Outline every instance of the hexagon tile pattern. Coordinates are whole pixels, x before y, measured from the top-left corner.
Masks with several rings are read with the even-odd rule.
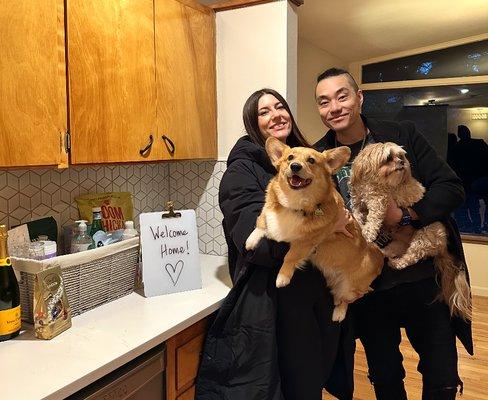
[[[226,163],[222,161],[189,161],[169,164],[169,194],[171,198],[175,203],[175,207],[181,209],[195,209],[197,216],[197,223],[199,235],[199,247],[201,252],[214,255],[227,255],[227,247],[222,227],[222,221],[223,217],[218,204],[218,191],[221,179],[226,167]]]
[[[200,251],[207,254],[227,255],[227,248],[221,224],[223,218],[218,205],[218,188],[227,163],[218,161],[188,161],[188,162],[115,165],[74,166],[64,170],[50,169],[20,170],[0,170],[0,223],[10,227],[46,216],[52,216],[57,220],[59,230],[63,226],[72,223],[79,218],[75,197],[86,193],[126,191],[131,192],[134,208],[134,220],[138,226],[138,215],[142,212],[162,210],[166,200],[173,200],[177,209],[196,209]]]
[[[0,170],[0,223],[5,224],[10,227],[46,216],[53,216],[58,224],[58,228],[72,223],[79,218],[75,197],[87,193],[121,191],[127,191],[132,193],[134,212],[134,219],[137,223],[139,213],[161,209],[163,201],[168,197],[168,174],[169,168],[168,164],[153,163],[151,164],[138,164],[71,167],[65,170],[49,169],[21,170]]]

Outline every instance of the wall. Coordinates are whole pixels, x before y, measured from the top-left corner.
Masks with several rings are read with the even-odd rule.
[[[217,64],[218,154],[219,160],[226,160],[229,152],[238,138],[244,134],[242,119],[242,109],[246,100],[252,92],[264,87],[274,88],[288,99],[293,111],[296,105],[296,70],[296,54],[296,32],[297,18],[295,9],[285,0],[216,13]]]
[[[221,226],[222,216],[218,207],[218,188],[225,164],[213,161],[200,161],[198,162],[151,163],[115,165],[99,165],[78,167],[74,166],[64,170],[49,168],[26,170],[0,170],[0,223],[10,227],[46,216],[53,216],[56,220],[59,228],[72,223],[79,218],[75,197],[88,193],[97,193],[117,191],[131,191],[134,208],[134,220],[137,227],[139,213],[162,210],[166,201],[174,200],[176,208],[191,208],[196,210],[200,251],[207,254],[224,255],[227,251]],[[61,246],[61,238],[57,241]]]
[[[315,94],[316,80],[317,76],[327,68],[336,67],[344,67],[344,62],[336,57],[313,45],[300,37],[298,41],[298,112],[296,115],[297,122],[302,132],[311,143],[315,142],[323,136],[326,130],[319,116],[315,100]]]
[[[488,256],[488,245],[481,244],[463,243],[463,247],[465,252],[467,264],[469,269],[472,291],[474,295],[488,296],[488,271],[486,267]]]
[[[488,120],[471,120],[471,113],[480,113],[478,112],[488,113],[488,108],[459,108],[458,109],[450,108],[448,109],[447,120],[447,124],[448,132],[457,134],[457,126],[461,124],[468,126],[471,132],[472,138],[483,139],[488,143]]]

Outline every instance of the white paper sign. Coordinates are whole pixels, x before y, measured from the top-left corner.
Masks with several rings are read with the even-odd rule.
[[[140,214],[140,235],[142,250],[144,292],[147,297],[202,288],[196,219],[195,210],[180,210],[181,217],[169,218],[162,218],[162,212],[144,213]]]

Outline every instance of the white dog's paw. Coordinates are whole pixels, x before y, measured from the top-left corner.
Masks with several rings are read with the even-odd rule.
[[[290,278],[287,276],[281,273],[279,273],[276,279],[276,287],[279,288],[287,286],[290,282]]]
[[[256,228],[255,228],[251,234],[249,236],[246,241],[245,246],[246,250],[251,250],[255,249],[260,241],[264,236],[264,232],[262,229]]]
[[[388,261],[388,265],[395,269],[400,270],[406,268],[408,265],[408,263],[404,260],[401,258],[389,258]]]
[[[347,311],[347,304],[345,303],[340,303],[342,304],[336,306],[333,311],[332,317],[332,321],[338,322],[342,322],[345,319]]]

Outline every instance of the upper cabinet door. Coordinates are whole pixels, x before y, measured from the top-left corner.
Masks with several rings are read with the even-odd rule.
[[[74,164],[85,163],[128,162],[160,159],[162,146],[157,142],[156,129],[156,105],[153,0],[67,0],[68,56],[68,69],[70,102],[71,160]],[[139,151],[149,144],[149,135],[153,135],[154,144],[142,156]]]
[[[175,151],[172,156],[165,146],[163,158],[183,159],[206,158],[217,158],[215,62],[215,16],[212,10],[197,6],[193,8],[180,3],[175,0],[155,0],[155,36],[157,99],[158,141],[164,134],[174,142]]]
[[[65,56],[64,45],[64,15],[63,0],[45,0],[11,1],[0,1],[0,167],[48,165],[66,165],[67,156],[61,145],[61,135],[66,131],[67,117]]]

